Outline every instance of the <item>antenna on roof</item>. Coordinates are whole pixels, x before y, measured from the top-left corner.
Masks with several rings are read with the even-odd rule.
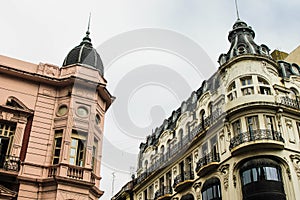
[[[235,4],[237,17],[238,21],[240,19],[239,14],[238,7],[237,0],[235,0]]]

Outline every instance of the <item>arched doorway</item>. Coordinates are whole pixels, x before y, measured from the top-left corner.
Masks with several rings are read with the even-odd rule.
[[[264,200],[271,199],[282,200],[286,200],[282,179],[281,168],[277,162],[271,159],[267,158],[257,158],[248,161],[243,164],[240,169],[240,175],[242,186],[243,200]]]

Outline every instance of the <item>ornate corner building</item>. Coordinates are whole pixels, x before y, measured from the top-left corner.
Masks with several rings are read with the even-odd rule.
[[[133,199],[138,200],[229,200],[267,200],[271,199],[282,200],[300,198],[300,103],[299,99],[300,85],[300,72],[298,56],[293,52],[289,55],[282,52],[276,51],[271,55],[266,44],[258,45],[254,42],[255,32],[244,22],[238,19],[229,33],[228,39],[231,44],[229,51],[219,57],[219,68],[209,79],[203,82],[201,87],[192,93],[189,99],[183,102],[179,108],[173,111],[171,116],[164,121],[154,132],[146,138],[146,142],[140,144],[140,151],[138,161],[137,177],[125,185],[112,199],[117,200]]]
[[[103,76],[103,65],[99,55],[92,45],[88,31],[82,42],[68,53],[62,67],[41,63],[37,65],[0,55],[0,178],[0,199],[77,199],[98,199],[104,193],[100,189],[100,170],[104,121],[105,113],[110,106],[114,98],[105,87],[107,83]]]

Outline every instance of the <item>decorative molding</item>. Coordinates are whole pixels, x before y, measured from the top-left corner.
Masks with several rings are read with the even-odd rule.
[[[201,182],[198,182],[194,183],[192,187],[194,188],[196,194],[196,198],[197,200],[201,200],[201,190],[200,190],[202,183]]]
[[[2,111],[2,119],[4,120],[11,121],[11,120],[14,116],[14,114],[12,113],[10,113]]]
[[[300,155],[296,154],[292,155],[290,155],[290,158],[292,162],[298,178],[300,181]]]
[[[197,182],[193,184],[193,187],[195,191],[196,191],[201,188],[202,182]]]
[[[226,164],[222,165],[219,169],[220,173],[221,172],[223,176],[223,182],[225,190],[227,190],[229,185],[229,169],[230,165],[229,164]]]
[[[234,176],[233,174],[233,184],[236,189],[236,179],[237,179],[235,174]]]

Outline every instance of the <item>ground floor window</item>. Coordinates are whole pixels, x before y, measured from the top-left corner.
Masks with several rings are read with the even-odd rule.
[[[268,158],[258,158],[260,159],[255,159],[245,162],[242,166],[240,170],[241,184],[242,182],[243,200],[262,200],[271,199],[284,200],[286,199],[282,180],[281,168],[277,162]]]
[[[219,179],[215,178],[211,178],[205,182],[201,191],[202,196],[202,200],[220,200],[222,199],[221,194],[221,188]]]

